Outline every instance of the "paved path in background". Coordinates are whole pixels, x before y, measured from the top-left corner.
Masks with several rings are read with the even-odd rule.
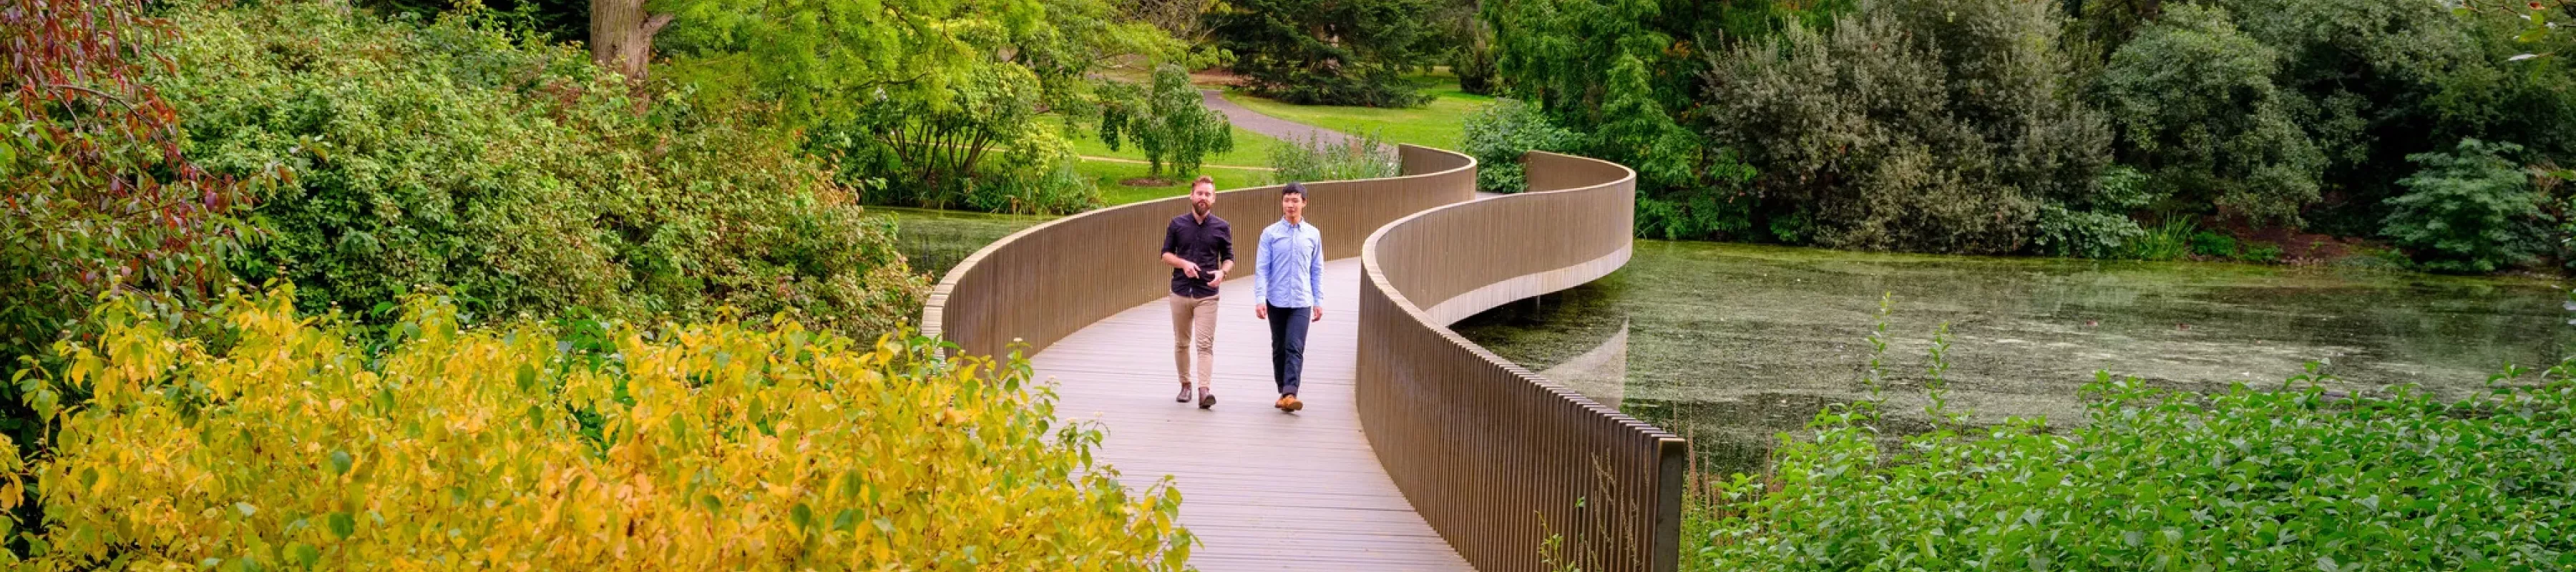
[[[1172,333],[1168,302],[1160,298],[1096,322],[1030,357],[1037,377],[1058,383],[1057,413],[1064,419],[1097,422],[1109,429],[1095,454],[1119,470],[1122,483],[1141,490],[1168,476],[1184,497],[1178,520],[1205,544],[1190,556],[1190,566],[1206,571],[1299,570],[1322,572],[1470,571],[1470,566],[1416,512],[1381,467],[1362,432],[1354,405],[1360,260],[1346,257],[1325,263],[1324,320],[1311,326],[1300,395],[1309,405],[1300,414],[1283,413],[1270,406],[1277,396],[1270,369],[1267,324],[1252,317],[1251,274],[1227,278],[1219,305],[1212,385],[1220,402],[1211,410],[1172,401],[1179,384],[1171,355]]]
[[[1143,164],[1150,165],[1150,161],[1110,157],[1079,155],[1079,159],[1093,161],[1130,164]],[[1276,171],[1270,167],[1261,167],[1207,164],[1202,164],[1201,168],[1218,168],[1242,170],[1267,171]]]
[[[1294,144],[1301,144],[1311,138],[1325,144],[1347,144],[1352,138],[1349,134],[1312,125],[1295,122],[1263,114],[1244,107],[1225,98],[1220,90],[1201,89],[1205,107],[1222,112],[1234,126]],[[1388,152],[1393,153],[1394,149],[1389,145]]]

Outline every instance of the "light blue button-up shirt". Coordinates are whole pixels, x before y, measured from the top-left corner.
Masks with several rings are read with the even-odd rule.
[[[1320,232],[1311,223],[1291,224],[1283,218],[1264,229],[1259,239],[1255,267],[1257,279],[1253,281],[1254,303],[1283,308],[1303,308],[1319,306],[1324,257],[1322,252]]]

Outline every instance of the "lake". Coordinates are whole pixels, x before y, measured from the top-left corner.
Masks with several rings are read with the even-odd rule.
[[[1951,325],[1947,379],[1953,408],[1968,408],[1977,423],[1996,423],[2010,416],[2042,416],[2059,425],[2082,420],[2078,389],[2102,370],[2169,388],[2213,392],[2240,381],[2275,387],[2313,361],[2336,379],[2325,384],[2336,391],[2373,391],[2408,382],[2453,398],[2475,393],[2506,363],[2543,368],[2557,362],[2571,342],[2564,284],[2536,278],[2439,276],[2381,269],[1914,255],[1688,242],[1640,241],[1626,268],[1592,284],[1494,309],[1459,323],[1456,330],[1500,354],[1639,417],[1692,438],[1704,470],[1755,471],[1781,432],[1796,432],[1823,407],[1864,397],[1858,377],[1869,357],[1867,337],[1884,294],[1892,297],[1891,345],[1883,359],[1895,425],[1920,424],[1929,339],[1942,322]]]
[[[870,206],[864,211],[871,217],[890,217],[896,225],[895,241],[913,271],[927,274],[935,282],[964,258],[1014,232],[1054,218],[1047,216],[992,214],[973,212]]]

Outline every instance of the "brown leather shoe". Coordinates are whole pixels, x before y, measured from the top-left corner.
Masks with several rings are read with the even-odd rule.
[[[1211,390],[1203,387],[1199,389],[1198,406],[1201,409],[1211,409],[1216,403],[1216,399],[1213,395]]]
[[[1300,410],[1304,407],[1303,403],[1297,399],[1294,395],[1284,395],[1275,403],[1275,407],[1285,412],[1294,412]]]
[[[1192,392],[1192,385],[1184,383],[1176,399],[1177,402],[1186,403],[1191,402]]]

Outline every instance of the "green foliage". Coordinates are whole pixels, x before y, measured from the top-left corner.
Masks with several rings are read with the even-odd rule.
[[[1143,90],[1121,84],[1120,94],[1107,98],[1100,130],[1100,139],[1114,151],[1125,141],[1143,151],[1151,165],[1149,176],[1161,177],[1165,163],[1171,163],[1174,178],[1188,178],[1197,172],[1206,156],[1231,152],[1234,147],[1231,124],[1223,114],[1206,108],[1203,96],[1189,82],[1185,71],[1174,65],[1167,64],[1156,68],[1150,87]]]
[[[2168,196],[2186,210],[2214,207],[2255,220],[2297,223],[2300,209],[2319,198],[2318,181],[2327,159],[2292,118],[2298,96],[2280,92],[2271,82],[2281,59],[2277,50],[2239,32],[2225,11],[2196,4],[2176,5],[2115,52],[2100,81],[2105,102],[2121,128],[2120,148],[2123,160],[2151,172],[2157,194]]]
[[[778,317],[757,327],[730,319],[650,330],[619,322],[564,327],[524,323],[469,329],[445,297],[411,296],[386,348],[363,351],[340,314],[298,314],[289,292],[227,300],[225,344],[173,336],[140,305],[114,301],[98,310],[107,331],[97,342],[64,344],[72,365],[59,376],[38,380],[40,405],[62,426],[57,453],[34,466],[50,511],[31,570],[119,568],[677,569],[688,568],[848,570],[1028,567],[1050,570],[1180,570],[1195,540],[1176,523],[1180,494],[1166,481],[1130,489],[1092,458],[1099,430],[1055,418],[1053,388],[1035,385],[1026,361],[964,356],[942,359],[935,339],[888,336],[871,345]],[[93,396],[83,405],[55,408],[50,398],[75,393]]]
[[[1027,70],[1003,67],[979,69],[956,87],[954,110],[940,111],[919,101],[890,103],[868,108],[860,119],[830,124],[813,131],[812,143],[818,150],[840,158],[843,179],[857,183],[867,203],[932,208],[965,208],[1019,214],[1049,214],[1073,212],[1098,206],[1095,190],[1078,176],[1059,176],[1076,160],[1069,142],[1040,119],[1039,95],[1043,87]]]
[[[2126,251],[2127,245],[2146,236],[2146,231],[2126,215],[2092,211],[2073,211],[2055,204],[2044,204],[2038,214],[2033,242],[2039,252],[2052,256],[2086,258],[2116,258]]]
[[[2208,231],[2193,233],[2189,239],[2190,249],[2193,254],[2200,256],[2221,259],[2233,259],[2239,255],[2238,242],[2234,237]]]
[[[2146,183],[2147,176],[2130,166],[2116,165],[2104,170],[2098,180],[2099,192],[2075,209],[2053,201],[2042,203],[2032,244],[2039,252],[2052,256],[2090,258],[2115,258],[2125,251],[2130,243],[2145,236],[2147,232],[2125,213],[2149,204],[2154,198]]]
[[[2152,261],[2168,261],[2185,259],[2191,252],[2191,238],[2200,232],[2196,222],[2187,216],[2166,216],[2160,225],[2146,228],[2143,235],[2128,243],[2117,258],[2123,258]]]
[[[1431,49],[1432,28],[1423,24],[1433,7],[1428,0],[1235,0],[1221,3],[1204,17],[1211,23],[1218,46],[1236,56],[1231,68],[1254,94],[1294,104],[1399,107],[1417,106],[1426,100],[1401,75],[1405,68],[1428,63],[1439,54]]]
[[[476,18],[457,15],[427,26],[350,16],[322,4],[281,3],[233,8],[185,7],[173,15],[192,35],[170,49],[177,72],[154,80],[182,104],[191,153],[217,172],[248,172],[278,163],[296,175],[254,213],[277,234],[235,262],[246,278],[292,280],[306,310],[375,308],[421,286],[442,286],[480,315],[545,314],[578,307],[616,316],[701,315],[723,306],[759,313],[797,311],[846,334],[873,335],[908,322],[926,285],[906,270],[883,225],[862,221],[851,193],[801,154],[792,135],[755,124],[750,110],[698,110],[674,93],[643,115],[622,80],[599,72],[583,54],[561,47],[519,43]]]
[[[1766,44],[1742,46],[1723,55],[1708,79],[1708,138],[1743,155],[1744,162],[1761,174],[1751,182],[1767,212],[1810,216],[1816,243],[1832,247],[2002,254],[2022,250],[2031,240],[2042,206],[2052,201],[2080,209],[2104,201],[2097,178],[2107,161],[2108,130],[2100,113],[2075,102],[2066,58],[2053,39],[2064,23],[2053,4],[2021,0],[1889,0],[1838,21],[1822,34],[1796,25]]]
[[[2569,18],[2569,3],[2461,2],[2455,16],[2443,3],[2412,0],[2086,0],[1858,1],[1490,0],[1484,10],[1505,90],[1581,140],[1576,152],[1628,164],[1640,170],[1639,233],[1645,236],[1814,242],[1830,246],[1961,252],[2106,253],[2128,231],[2118,219],[2138,210],[2106,207],[2091,184],[2109,154],[2143,171],[2155,211],[2196,217],[2216,214],[2264,224],[2311,225],[2345,235],[2376,233],[2410,168],[2402,158],[2471,138],[2521,144],[2535,164],[2576,164],[2576,69],[2564,54],[2576,53],[2576,34],[2551,33],[2548,23]]]
[[[1274,180],[1281,183],[1347,180],[1390,177],[1397,175],[1400,167],[1393,149],[1373,134],[1357,134],[1344,139],[1330,141],[1314,137],[1273,148],[1271,159]]]
[[[2243,249],[2236,257],[2239,261],[2265,263],[2276,262],[2284,256],[2284,248],[2278,245],[2253,243],[2242,243]]]
[[[1756,229],[1753,197],[1746,195],[1742,184],[1753,175],[1733,151],[1710,144],[1684,126],[1684,118],[1696,112],[1697,79],[1710,64],[1699,52],[1724,38],[1761,37],[1735,34],[1765,27],[1767,23],[1736,31],[1752,13],[1768,14],[1787,3],[1757,2],[1715,4],[1677,1],[1665,6],[1653,0],[1498,0],[1486,3],[1484,19],[1497,30],[1496,64],[1512,96],[1535,104],[1550,122],[1577,134],[1579,144],[1570,151],[1631,166],[1639,171],[1638,234],[1670,238],[1745,237]],[[1812,14],[1830,13],[1848,2],[1829,1],[1816,5]]]
[[[2576,567],[2576,490],[2565,485],[2576,459],[2576,362],[2529,379],[2524,369],[2498,376],[2491,395],[2444,403],[2404,385],[2385,394],[2347,395],[2319,387],[2331,379],[2313,373],[2292,378],[2279,389],[2253,389],[2241,383],[2216,396],[2175,391],[2105,374],[2084,389],[2089,401],[2083,426],[2050,429],[2042,420],[2017,419],[1988,429],[1942,424],[1891,447],[1876,429],[1875,402],[1827,409],[1811,423],[1812,439],[1783,437],[1768,475],[1738,475],[1713,487],[1720,504],[1689,529],[1710,531],[1686,557],[1713,570],[1960,570],[2013,569],[2130,570],[2203,568],[2258,570],[2525,570]]]
[[[374,11],[387,18],[413,18],[425,21],[432,20],[447,12],[475,12],[482,11],[512,29],[540,36],[553,43],[583,42],[589,38],[591,0],[358,0],[350,4]]]
[[[809,129],[809,145],[816,153],[839,158],[843,180],[860,187],[867,202],[910,206],[998,208],[1034,213],[1070,212],[1098,205],[1084,178],[1066,175],[1075,158],[1060,132],[1039,119],[1050,111],[1086,121],[1097,114],[1099,74],[1111,61],[1164,60],[1182,49],[1169,35],[1149,24],[1118,18],[1118,7],[1105,0],[1011,0],[961,3],[942,0],[796,0],[781,2],[690,0],[669,5],[678,20],[655,44],[674,57],[655,75],[703,87],[695,94],[713,107],[776,106],[788,127]]]
[[[1525,189],[1525,171],[1520,158],[1528,151],[1572,152],[1579,143],[1575,134],[1551,124],[1534,106],[1506,98],[1467,117],[1464,126],[1464,152],[1478,159],[1478,188],[1485,192],[1517,193]]]
[[[2483,273],[2527,261],[2539,251],[2533,232],[2546,217],[2539,204],[2543,198],[2532,191],[2528,175],[2505,157],[2522,151],[2518,145],[2465,139],[2458,144],[2455,153],[2423,153],[2408,157],[2423,169],[2399,182],[2410,191],[2390,201],[2395,210],[2386,221],[2385,234],[2409,250],[2420,267],[2440,272]]]
[[[2281,58],[2272,82],[2293,99],[2289,115],[2326,157],[2321,186],[2338,196],[2309,213],[2313,223],[2330,232],[2359,235],[2375,232],[2395,206],[2387,201],[2405,191],[2397,182],[2416,169],[2404,158],[2417,153],[2445,152],[2461,138],[2522,144],[2538,157],[2569,158],[2576,153],[2576,76],[2561,58],[2510,62],[2511,55],[2568,46],[2564,37],[2537,44],[2515,41],[2528,22],[2527,16],[2484,13],[2455,16],[2442,3],[2401,0],[2228,0],[2211,3],[2227,10],[2245,35],[2278,51]]]

